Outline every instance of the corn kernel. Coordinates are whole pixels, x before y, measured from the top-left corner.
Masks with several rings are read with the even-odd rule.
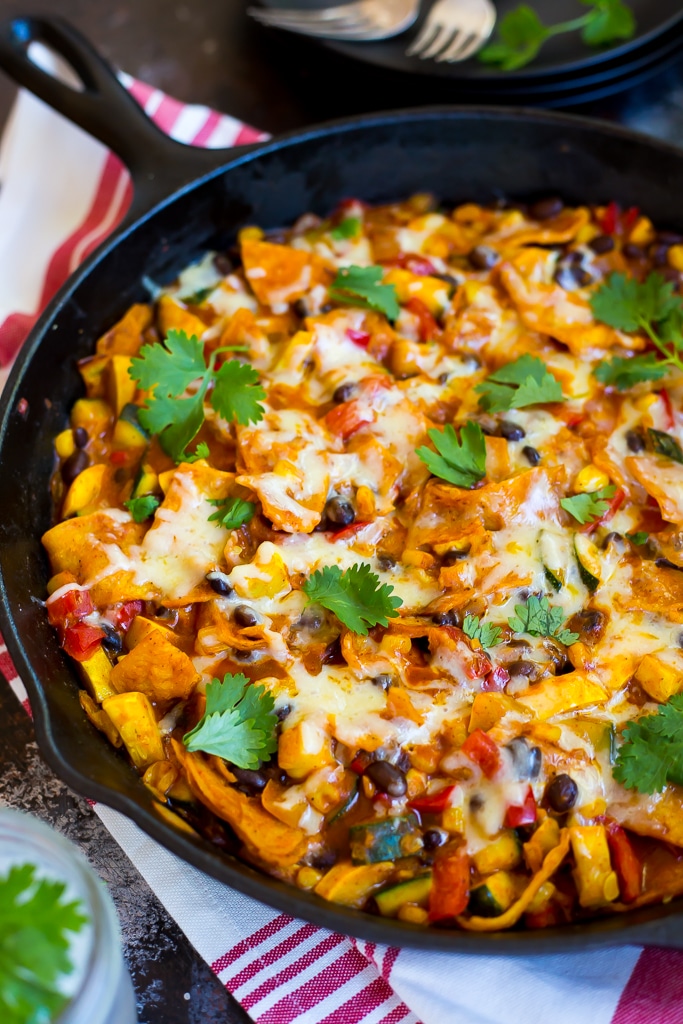
[[[427,569],[431,567],[435,564],[435,560],[434,556],[428,553],[414,549],[407,549],[403,552],[402,561],[406,564],[420,568]]]
[[[376,788],[374,784],[371,779],[367,776],[363,774],[361,781],[362,786],[364,794],[368,799],[372,799],[376,792]]]
[[[426,744],[420,744],[414,746],[408,751],[412,767],[420,771],[430,774],[435,771],[441,757],[440,752],[434,746]]]
[[[58,456],[63,459],[69,458],[75,450],[75,444],[72,429],[66,429],[59,434],[55,439],[55,448]]]
[[[599,230],[593,223],[587,223],[579,229],[575,238],[576,245],[584,245],[589,243],[594,238],[600,234]]]
[[[240,244],[246,241],[261,241],[264,237],[264,233],[262,229],[256,226],[246,226],[239,231],[238,236],[238,240]]]
[[[363,485],[357,488],[356,497],[356,508],[359,520],[372,518],[375,514],[376,508],[375,497],[372,491],[369,487]]]
[[[579,814],[586,819],[591,819],[605,814],[607,806],[606,801],[602,798],[597,798],[590,803],[574,809],[575,813]]]
[[[683,245],[673,245],[668,252],[668,264],[679,271],[683,271]]]
[[[176,472],[176,467],[172,468],[159,474],[158,479],[159,485],[164,495],[168,492],[171,482]]]
[[[442,814],[442,826],[450,833],[456,833],[463,834],[465,829],[464,815],[462,807],[447,807]]]
[[[605,900],[610,902],[618,898],[619,894],[619,889],[618,880],[615,872],[611,872],[606,878],[603,889]]]
[[[643,247],[648,247],[655,239],[655,231],[652,223],[648,217],[639,217],[630,233],[629,238],[629,243]]]
[[[427,782],[426,776],[422,773],[411,767],[406,773],[407,795],[411,800],[421,794],[425,791]]]
[[[660,400],[657,394],[650,393],[638,398],[634,404],[637,409],[642,412],[647,412],[653,404]]]
[[[312,889],[319,883],[323,876],[321,872],[311,867],[302,867],[298,872],[296,880],[299,887],[303,889]]]
[[[397,915],[400,920],[421,925],[426,923],[428,919],[428,912],[416,904],[410,903],[405,903],[400,908]]]
[[[609,485],[610,479],[608,475],[593,464],[589,464],[582,469],[577,475],[574,481],[574,490],[578,492],[591,492],[600,489]]]

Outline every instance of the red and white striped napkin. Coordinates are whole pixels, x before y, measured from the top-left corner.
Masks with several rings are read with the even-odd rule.
[[[522,959],[466,956],[385,947],[344,937],[281,914],[209,878],[159,846],[123,816],[102,805],[94,807],[98,815],[205,960],[258,1024],[585,1024],[683,1024],[683,953],[633,947]],[[56,289],[119,221],[131,197],[128,175],[113,154],[31,96],[21,92],[0,148],[0,386],[33,321]],[[185,105],[127,76],[121,78],[159,127],[182,142],[215,147],[251,142],[263,137],[259,132],[205,107]],[[27,710],[26,692],[0,642],[0,669]]]

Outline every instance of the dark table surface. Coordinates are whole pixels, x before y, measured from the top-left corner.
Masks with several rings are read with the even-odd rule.
[[[113,64],[185,101],[209,104],[274,134],[318,121],[373,110],[444,102],[442,84],[382,76],[361,65],[344,65],[331,59],[328,53],[301,42],[284,47],[282,38],[265,32],[247,20],[241,0],[23,0],[0,0],[0,17],[33,13],[59,14],[75,23]],[[80,846],[109,887],[119,912],[126,956],[137,992],[140,1024],[220,1024],[250,1020],[230,998],[84,800],[74,795],[53,775],[39,755],[29,718],[4,682],[0,680],[0,801],[27,810],[48,822]],[[629,92],[575,109],[582,114],[613,120],[683,145],[683,55],[678,62]],[[12,84],[0,75],[0,125],[4,125],[15,92]]]

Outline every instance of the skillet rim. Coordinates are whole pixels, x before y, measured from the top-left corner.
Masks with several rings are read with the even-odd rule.
[[[124,814],[170,852],[222,882],[275,909],[343,933],[386,944],[480,955],[528,956],[615,945],[651,943],[683,948],[683,928],[676,928],[677,919],[683,920],[683,899],[551,929],[481,933],[423,927],[379,917],[328,902],[253,868],[248,862],[221,854],[205,840],[195,841],[157,817],[141,803],[90,778],[66,759],[54,738],[44,688],[28,656],[7,600],[3,566],[0,558],[0,627],[8,650],[31,699],[39,750],[52,769],[76,792],[97,800]],[[216,151],[218,164],[160,198],[132,222],[121,225],[68,278],[39,317],[19,353],[7,381],[0,403],[0,466],[11,417],[15,412],[23,377],[35,359],[39,359],[41,344],[62,308],[106,256],[155,214],[210,180],[248,162],[289,147],[361,129],[428,120],[473,120],[483,115],[494,120],[536,122],[573,128],[630,141],[683,160],[683,153],[678,147],[619,125],[582,116],[521,107],[443,105],[366,114],[324,122],[241,149]],[[72,682],[78,686],[74,670],[68,669]]]

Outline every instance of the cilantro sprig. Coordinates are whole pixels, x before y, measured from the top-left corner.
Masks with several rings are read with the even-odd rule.
[[[0,1016],[5,1024],[30,1024],[55,1020],[68,1001],[59,984],[61,979],[73,972],[74,966],[69,954],[70,934],[78,934],[89,920],[83,913],[81,900],[64,900],[66,884],[59,881],[36,877],[37,868],[31,864],[10,866],[8,873],[0,877]]]
[[[399,317],[400,309],[394,285],[381,283],[384,270],[378,266],[361,267],[352,265],[339,270],[329,289],[329,295],[332,300],[353,305],[361,308],[374,310],[385,314],[390,321],[394,321]]]
[[[581,493],[568,498],[561,499],[560,504],[563,509],[568,512],[582,525],[600,518],[609,510],[609,499],[613,498],[616,491],[616,485],[609,485],[592,492]]]
[[[521,408],[527,406],[552,402],[561,402],[565,400],[560,382],[549,372],[545,364],[539,357],[525,354],[516,360],[503,366],[474,388],[479,395],[479,404],[485,410],[492,413]]]
[[[362,222],[360,218],[356,217],[346,217],[337,226],[331,229],[330,236],[333,240],[337,241],[346,240],[357,237],[360,233],[362,226]]]
[[[143,495],[136,498],[129,499],[123,503],[130,513],[135,523],[139,524],[150,518],[159,506],[160,502],[154,495]]]
[[[626,787],[647,794],[661,791],[668,782],[683,786],[683,693],[672,697],[668,703],[659,707],[655,714],[644,716],[628,725],[622,735],[623,741],[618,751],[613,776]]]
[[[478,59],[484,63],[496,65],[502,70],[512,71],[521,68],[535,59],[544,43],[553,36],[580,30],[582,39],[587,45],[596,46],[608,44],[621,39],[631,39],[635,32],[636,24],[633,12],[622,0],[579,0],[592,9],[585,14],[569,21],[545,26],[534,9],[525,4],[508,13],[498,24],[496,40],[478,52]]]
[[[579,639],[579,634],[566,629],[562,629],[562,624],[565,617],[561,607],[551,606],[546,596],[540,597],[531,594],[524,604],[515,605],[515,616],[510,617],[508,621],[510,628],[517,633],[527,633],[534,637],[549,637],[557,640],[564,645],[571,645]]]
[[[503,641],[500,638],[502,633],[502,629],[489,623],[485,623],[481,622],[479,616],[473,615],[469,613],[465,615],[462,628],[464,633],[471,639],[475,639],[480,643],[483,648],[491,648],[498,645]]]
[[[657,430],[653,428],[648,428],[648,440],[653,451],[657,454],[670,459],[683,465],[683,451],[675,437],[666,432]]]
[[[486,455],[485,436],[480,426],[469,420],[460,430],[460,440],[455,430],[450,424],[446,425],[443,431],[435,428],[428,431],[428,435],[438,452],[436,453],[424,446],[417,449],[416,453],[432,474],[457,486],[469,488],[484,478],[486,470]]]
[[[590,303],[596,320],[628,333],[639,331],[645,333],[658,352],[661,358],[652,352],[629,358],[616,357],[598,364],[594,371],[596,378],[605,385],[614,385],[619,390],[625,390],[640,382],[660,380],[673,366],[683,371],[683,302],[674,292],[674,285],[654,271],[641,283],[621,273],[613,273],[592,296]]]
[[[368,628],[377,625],[388,626],[388,619],[398,615],[397,609],[403,604],[402,599],[393,593],[393,586],[382,584],[368,563],[358,563],[343,572],[337,565],[327,566],[314,572],[304,584],[302,589],[311,603],[316,603],[333,612],[342,623],[352,631],[361,635],[367,635]]]
[[[226,673],[222,682],[215,678],[206,687],[206,711],[195,728],[183,736],[183,743],[189,752],[200,751],[218,756],[240,768],[256,769],[277,750],[276,728],[277,724],[273,697],[264,686],[253,683],[244,675]]]
[[[151,392],[145,405],[139,411],[139,421],[150,433],[157,434],[162,447],[177,463],[186,458],[186,448],[196,435],[204,422],[204,401],[211,385],[210,404],[224,419],[245,424],[259,421],[264,413],[260,403],[267,395],[258,382],[258,374],[252,367],[235,360],[227,361],[216,371],[216,360],[220,354],[236,347],[221,347],[212,352],[207,366],[204,357],[203,344],[194,336],[188,337],[184,331],[170,330],[164,343],[147,344],[142,347],[139,355],[131,360],[129,375],[142,388]],[[182,397],[192,383],[199,384],[193,395]]]
[[[225,497],[227,498],[208,499],[209,503],[216,506],[217,510],[208,517],[208,522],[215,522],[229,530],[234,530],[249,522],[253,518],[256,507],[254,503],[235,497]]]

